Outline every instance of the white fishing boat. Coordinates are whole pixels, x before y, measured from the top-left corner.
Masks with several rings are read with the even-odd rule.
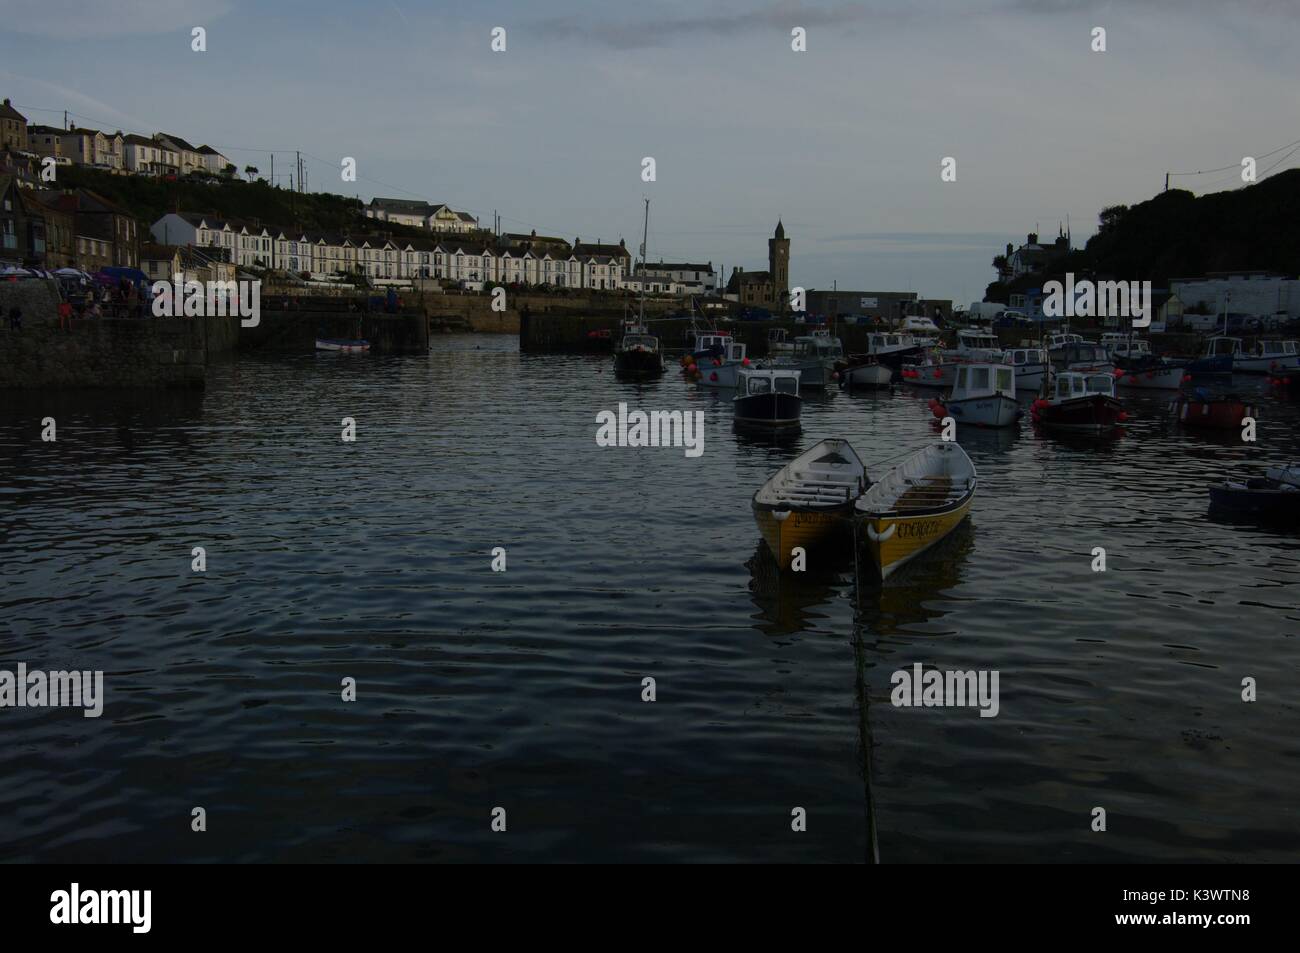
[[[831,438],[821,441],[780,469],[753,495],[752,509],[761,534],[782,570],[788,568],[795,557],[794,549],[808,550],[828,541],[848,526],[854,504],[869,484],[865,467],[847,440]]]
[[[1115,365],[1107,348],[1099,344],[1084,341],[1068,343],[1054,349],[1049,348],[1049,357],[1055,368],[1061,371],[1072,371],[1088,374],[1104,373],[1113,374],[1115,370]]]
[[[624,321],[622,335],[614,351],[615,374],[635,377],[655,376],[663,373],[664,367],[662,352],[658,338],[651,334],[645,323],[645,281],[641,285],[639,313],[636,321]],[[643,271],[645,266],[646,237],[648,233],[648,212],[649,200],[646,198],[643,231],[643,242],[641,248]]]
[[[970,361],[1001,361],[1003,352],[997,335],[981,329],[966,328],[957,331],[956,347],[941,351],[944,360]]]
[[[1241,351],[1234,359],[1234,370],[1245,373],[1278,374],[1300,368],[1300,351],[1295,340],[1259,340],[1252,349]]]
[[[706,357],[698,360],[696,366],[700,373],[697,382],[703,386],[713,388],[736,388],[739,370],[750,365],[746,352],[746,345],[728,338],[728,342],[722,355],[711,358]]]
[[[977,486],[977,473],[973,463],[957,442],[941,442],[924,447],[910,455],[863,494],[854,505],[854,518],[859,528],[858,540],[866,546],[880,575],[884,579],[943,539],[968,516]]]
[[[936,418],[952,417],[958,424],[971,424],[988,427],[1001,427],[1013,425],[1023,414],[1016,398],[1016,383],[1014,368],[1006,364],[981,363],[964,365],[958,368],[954,385],[946,400],[932,400],[930,406]]]
[[[868,335],[868,347],[865,353],[853,354],[848,357],[841,368],[841,386],[847,389],[887,387],[906,361],[918,358],[921,348],[914,336],[910,334],[887,332],[874,332]]]
[[[842,342],[824,332],[796,337],[792,354],[787,357],[776,358],[766,363],[766,367],[795,369],[801,372],[800,382],[803,390],[824,388],[838,378],[837,364],[844,358]]]
[[[855,389],[880,389],[889,387],[895,373],[892,368],[873,357],[869,357],[844,369],[841,373],[841,387],[851,391]]]
[[[1042,388],[1045,377],[1051,372],[1051,366],[1046,349],[1041,348],[1018,347],[1005,350],[1002,362],[1014,369],[1016,394],[1020,396],[1039,393]]]

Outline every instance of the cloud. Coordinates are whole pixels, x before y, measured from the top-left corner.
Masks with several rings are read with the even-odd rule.
[[[194,26],[208,26],[229,12],[231,8],[227,0],[94,0],[93,4],[80,0],[0,0],[0,19],[7,31],[56,39],[75,40],[156,34],[178,31],[188,32]]]
[[[586,40],[618,50],[663,46],[680,39],[696,39],[772,30],[788,34],[793,27],[844,27],[870,18],[875,23],[883,20],[910,17],[910,13],[878,3],[845,3],[827,6],[811,6],[796,2],[781,2],[756,10],[731,14],[711,14],[661,15],[638,20],[617,22],[599,17],[581,16],[555,17],[533,22],[531,28],[541,37],[551,39],[567,38]]]

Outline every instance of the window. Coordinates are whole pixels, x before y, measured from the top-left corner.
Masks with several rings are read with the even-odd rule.
[[[977,390],[983,391],[989,389],[990,372],[988,367],[971,368],[971,388]]]
[[[956,387],[959,389],[964,389],[966,385],[967,371],[967,367],[960,367],[958,371],[956,379]]]
[[[1013,386],[1013,371],[1009,368],[1004,369],[1000,368],[996,372],[996,385],[998,390],[1005,391],[1011,390]]]

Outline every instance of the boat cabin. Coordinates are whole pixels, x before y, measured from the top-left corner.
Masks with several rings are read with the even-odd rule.
[[[957,350],[964,352],[987,351],[1002,351],[998,336],[978,329],[962,329],[957,332]]]
[[[658,338],[650,334],[628,333],[622,339],[621,346],[623,350],[639,349],[655,353],[659,348]]]
[[[787,333],[785,329],[781,328],[770,328],[767,334],[767,342],[769,346],[776,344],[781,344],[786,342],[787,338]]]
[[[1047,336],[1047,349],[1052,350],[1059,349],[1071,344],[1081,344],[1085,343],[1081,335],[1065,332],[1054,332]]]
[[[1083,343],[1071,343],[1059,348],[1054,356],[1058,363],[1062,363],[1071,368],[1079,367],[1083,368],[1106,365],[1110,362],[1110,355],[1108,349],[1102,345],[1085,342]]]
[[[1264,359],[1274,358],[1293,357],[1300,353],[1297,348],[1297,342],[1293,340],[1259,340],[1249,356]]]
[[[1209,338],[1206,342],[1204,357],[1226,356],[1241,357],[1241,339],[1227,336],[1216,336]]]
[[[912,315],[904,318],[897,328],[901,331],[929,336],[937,335],[940,331],[939,327],[928,317]]]
[[[697,335],[694,356],[719,359],[726,363],[741,363],[745,360],[747,345],[737,342],[729,335],[710,333]]]
[[[1064,372],[1056,377],[1052,393],[1055,400],[1059,401],[1095,395],[1115,397],[1115,380],[1111,374],[1088,374],[1072,372]]]
[[[951,397],[951,401],[1000,395],[1015,398],[1015,377],[1013,368],[1004,364],[968,364],[958,367]]]
[[[911,334],[891,333],[877,333],[868,334],[868,353],[873,355],[911,349],[918,347],[916,340]]]
[[[1023,347],[1010,349],[1004,353],[1003,362],[1014,367],[1045,365],[1049,362],[1046,350],[1039,348],[1030,348]]]
[[[799,385],[800,371],[782,368],[776,369],[756,369],[746,368],[741,372],[739,380],[740,384],[737,389],[739,395],[749,396],[772,393],[799,394]]]
[[[824,359],[834,360],[844,357],[842,342],[836,338],[831,338],[827,333],[796,337],[793,355],[797,359]]]

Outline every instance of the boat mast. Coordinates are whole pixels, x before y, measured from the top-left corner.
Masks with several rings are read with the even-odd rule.
[[[643,232],[643,241],[641,245],[642,268],[641,273],[641,289],[639,323],[640,330],[645,331],[644,311],[646,288],[646,258],[648,234],[648,208],[649,202],[648,197],[644,199],[645,205]]]

